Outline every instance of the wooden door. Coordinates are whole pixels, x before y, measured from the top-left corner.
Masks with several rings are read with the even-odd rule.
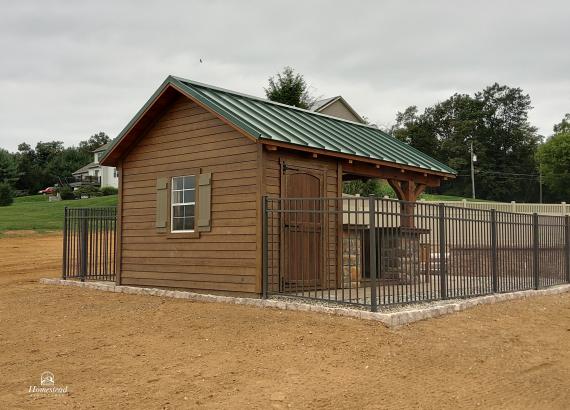
[[[304,168],[293,165],[283,164],[282,195],[286,200],[284,201],[283,232],[284,257],[283,262],[283,285],[285,289],[300,291],[310,290],[320,287],[322,281],[324,220],[322,211],[324,205],[321,199],[323,195],[324,171]]]

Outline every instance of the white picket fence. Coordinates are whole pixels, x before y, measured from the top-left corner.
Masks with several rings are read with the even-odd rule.
[[[546,215],[570,215],[570,205],[565,202],[557,204],[524,203],[517,203],[513,201],[509,203],[499,202],[481,202],[469,201],[465,200],[459,201],[435,201],[438,203],[442,203],[448,206],[454,206],[472,209],[489,210],[494,209],[497,211],[521,213],[534,213]]]

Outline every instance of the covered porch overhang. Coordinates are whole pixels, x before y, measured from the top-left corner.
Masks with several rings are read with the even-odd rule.
[[[414,227],[414,221],[415,203],[426,187],[437,187],[441,185],[441,182],[456,177],[452,174],[446,174],[427,170],[417,169],[405,165],[391,164],[390,166],[377,164],[372,164],[359,161],[350,160],[342,165],[342,182],[360,179],[382,179],[387,181],[394,191],[397,197],[402,203],[402,212],[401,225],[404,227]]]

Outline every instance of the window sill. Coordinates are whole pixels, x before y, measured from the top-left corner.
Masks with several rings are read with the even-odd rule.
[[[200,236],[200,232],[196,231],[194,232],[180,232],[178,233],[170,232],[166,234],[167,239],[186,239],[199,238]]]

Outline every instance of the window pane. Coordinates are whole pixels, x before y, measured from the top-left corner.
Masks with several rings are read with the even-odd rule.
[[[186,203],[195,202],[195,190],[185,190],[184,193],[184,202]]]
[[[173,191],[172,196],[172,202],[173,204],[182,203],[183,201],[183,191]]]
[[[192,217],[186,217],[188,218],[184,218],[184,230],[194,230],[194,218]]]
[[[173,206],[173,217],[175,218],[180,217],[184,217],[184,206]]]
[[[172,180],[172,189],[175,190],[182,190],[183,188],[183,181],[184,177],[173,177]]]
[[[173,218],[173,225],[172,229],[173,231],[184,230],[184,224],[185,218]]]
[[[194,209],[194,205],[185,205],[184,208],[184,216],[187,217],[193,217],[194,215],[195,210]]]
[[[182,178],[184,178],[184,189],[193,189],[195,186],[195,177],[193,176],[187,176]]]

